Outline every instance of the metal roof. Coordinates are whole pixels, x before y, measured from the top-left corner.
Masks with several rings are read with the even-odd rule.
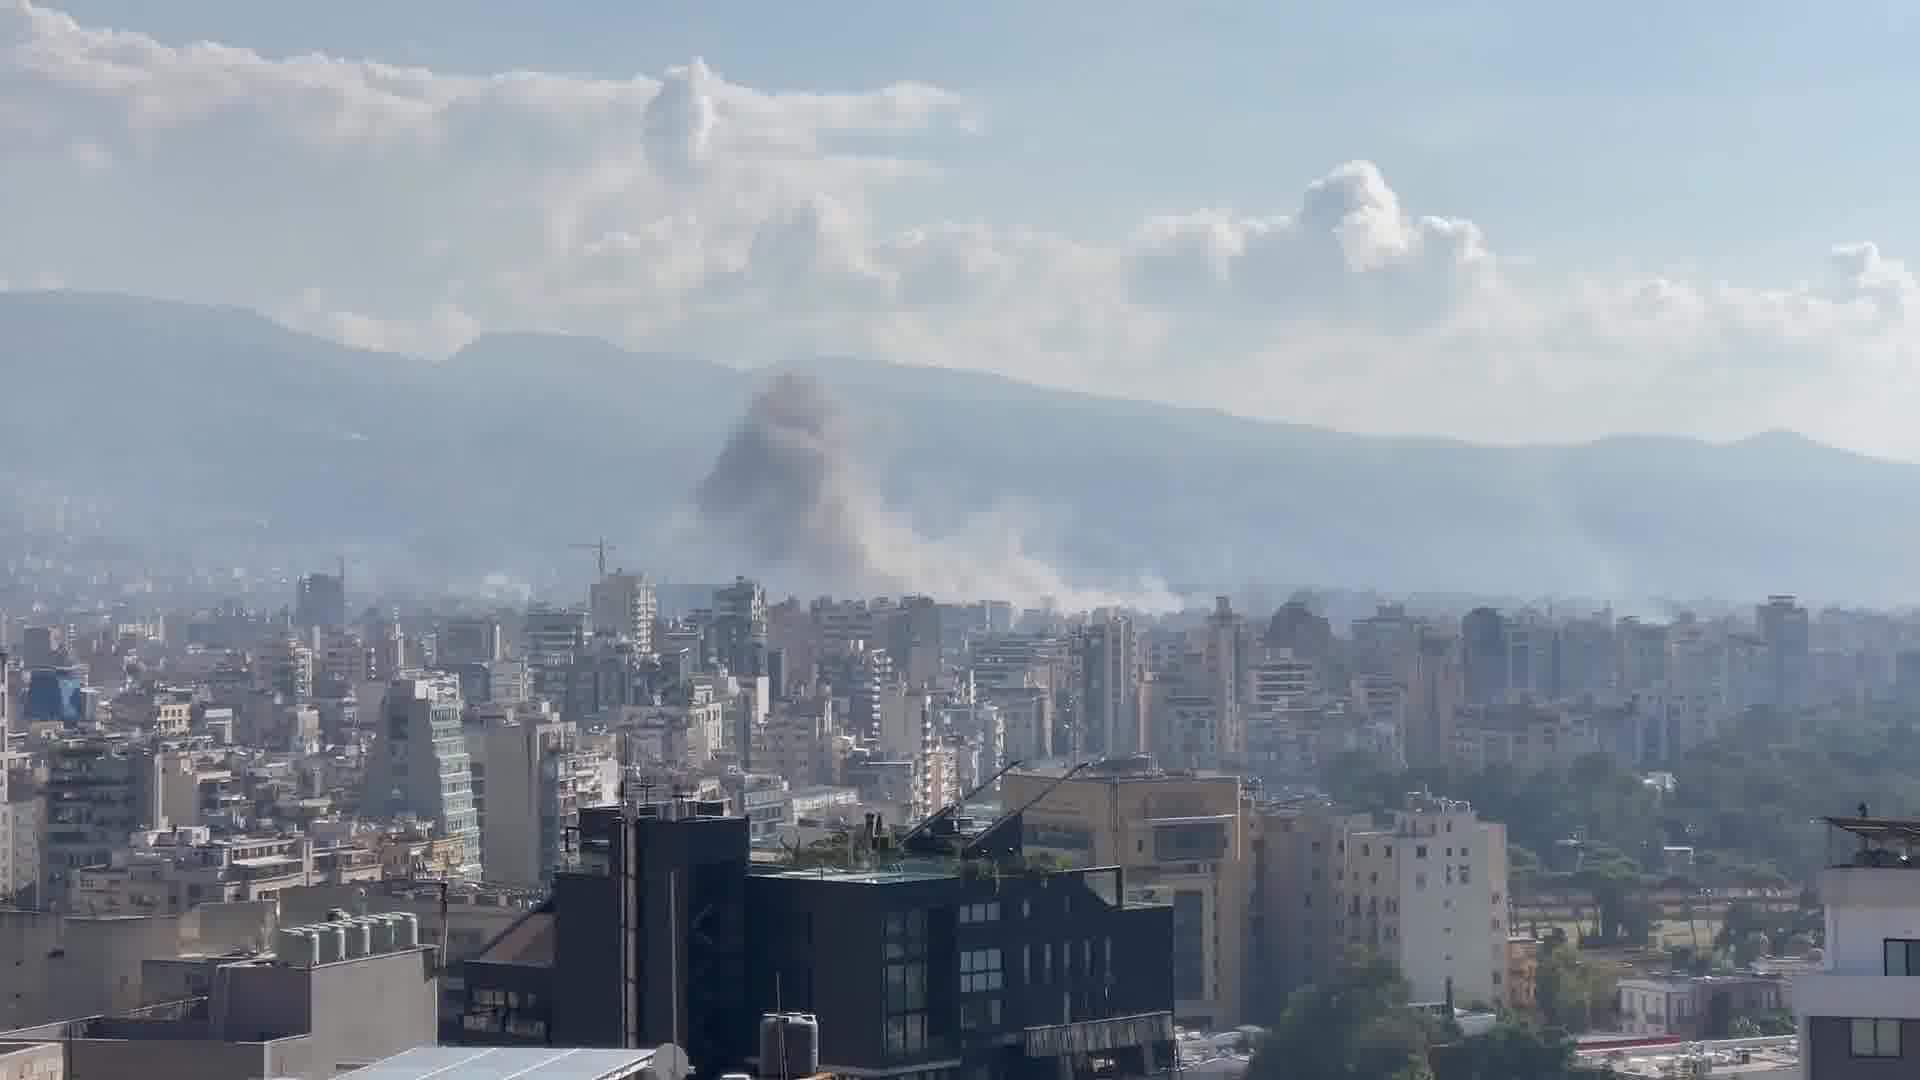
[[[1886,846],[1920,847],[1920,820],[1893,819],[1860,816],[1856,817],[1829,817],[1822,819],[1829,826]]]
[[[655,1050],[512,1047],[417,1047],[346,1074],[356,1080],[626,1080],[648,1067],[655,1055]]]

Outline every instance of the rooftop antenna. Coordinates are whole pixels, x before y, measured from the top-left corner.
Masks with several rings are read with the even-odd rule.
[[[607,574],[607,555],[609,551],[617,550],[617,546],[610,543],[602,536],[598,541],[568,545],[573,549],[582,550],[591,550],[596,552],[599,578],[604,579]]]

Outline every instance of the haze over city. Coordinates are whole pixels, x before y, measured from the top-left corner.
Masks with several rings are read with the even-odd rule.
[[[1920,87],[1914,12],[1900,4],[1610,5],[1051,2],[950,5],[0,0],[0,1080],[458,1080],[1169,1080],[1593,1080],[1720,1075],[1870,1080],[1920,1069],[1920,511],[1920,222],[1906,114]]]

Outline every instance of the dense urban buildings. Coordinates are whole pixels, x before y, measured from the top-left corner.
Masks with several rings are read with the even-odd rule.
[[[1664,805],[1697,758],[1747,741],[1787,754],[1817,732],[1902,732],[1920,698],[1920,623],[1768,596],[1747,609],[1646,618],[1595,611],[1204,594],[1182,612],[1036,610],[917,597],[780,599],[749,577],[698,590],[614,567],[569,592],[486,606],[352,595],[341,573],[291,577],[271,599],[176,610],[53,608],[0,622],[9,648],[0,687],[0,963],[17,960],[23,980],[0,1016],[27,1049],[61,1020],[109,1073],[108,1040],[172,999],[175,1041],[229,1045],[209,1019],[232,1004],[220,980],[316,955],[286,927],[403,914],[432,956],[432,1025],[416,1042],[681,1049],[697,1074],[767,1071],[761,1029],[801,1040],[825,1072],[928,1079],[1151,1073],[1282,1015],[1293,995],[1338,980],[1358,951],[1387,959],[1416,1006],[1476,1028],[1498,1009],[1565,1022],[1560,950],[1629,933],[1637,899],[1605,893],[1599,868],[1628,864],[1686,947],[1619,974],[1577,1023],[1627,1039],[1713,1039],[1797,1012],[1816,1077],[1857,1075],[1908,1042],[1895,995],[1868,991],[1852,934],[1902,939],[1920,904],[1899,891],[1899,857],[1867,853],[1813,883],[1828,904],[1824,962],[1810,957],[1815,932],[1713,945],[1731,932],[1677,921],[1693,906],[1727,917],[1729,899],[1673,891],[1717,871],[1694,854],[1701,823]],[[1605,775],[1614,800],[1645,800],[1656,831],[1639,848],[1611,848],[1579,818],[1548,834],[1503,792]],[[284,1015],[252,1033],[265,1062],[310,1076],[291,1039],[319,1039],[321,1020]],[[1905,833],[1854,822],[1865,851],[1897,848]],[[1781,972],[1799,964],[1807,992],[1791,994]]]

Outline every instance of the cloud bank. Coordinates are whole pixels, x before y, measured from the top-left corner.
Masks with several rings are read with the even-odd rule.
[[[930,538],[884,504],[855,459],[840,406],[818,377],[788,372],[775,375],[758,392],[695,494],[704,536],[740,546],[758,565],[795,575],[806,587],[836,595],[868,596],[919,593],[954,602],[987,597],[1008,600],[1025,607],[1077,611],[1112,606],[1154,611],[1176,610],[1179,600],[1160,585],[1115,592],[1075,587],[1053,567],[1023,551],[1017,533],[995,521],[953,536]]]
[[[315,55],[277,58],[210,42],[177,47],[13,0],[0,3],[0,278],[248,305],[355,344],[437,355],[488,329],[558,329],[755,363],[806,352],[875,354],[905,362],[992,369],[1030,380],[1368,431],[1441,433],[1488,441],[1569,440],[1622,430],[1731,435],[1784,426],[1853,447],[1920,458],[1908,417],[1919,400],[1915,275],[1898,256],[1856,239],[1813,253],[1801,281],[1728,282],[1660,272],[1592,274],[1518,257],[1471,221],[1423,210],[1368,161],[1333,163],[1324,177],[1276,178],[1269,206],[1148,214],[1122,236],[1073,238],[1015,221],[900,220],[889,193],[966,183],[938,166],[938,146],[992,126],[973,101],[917,82],[832,92],[743,87],[696,59],[666,71],[611,80],[521,71],[478,76]]]

